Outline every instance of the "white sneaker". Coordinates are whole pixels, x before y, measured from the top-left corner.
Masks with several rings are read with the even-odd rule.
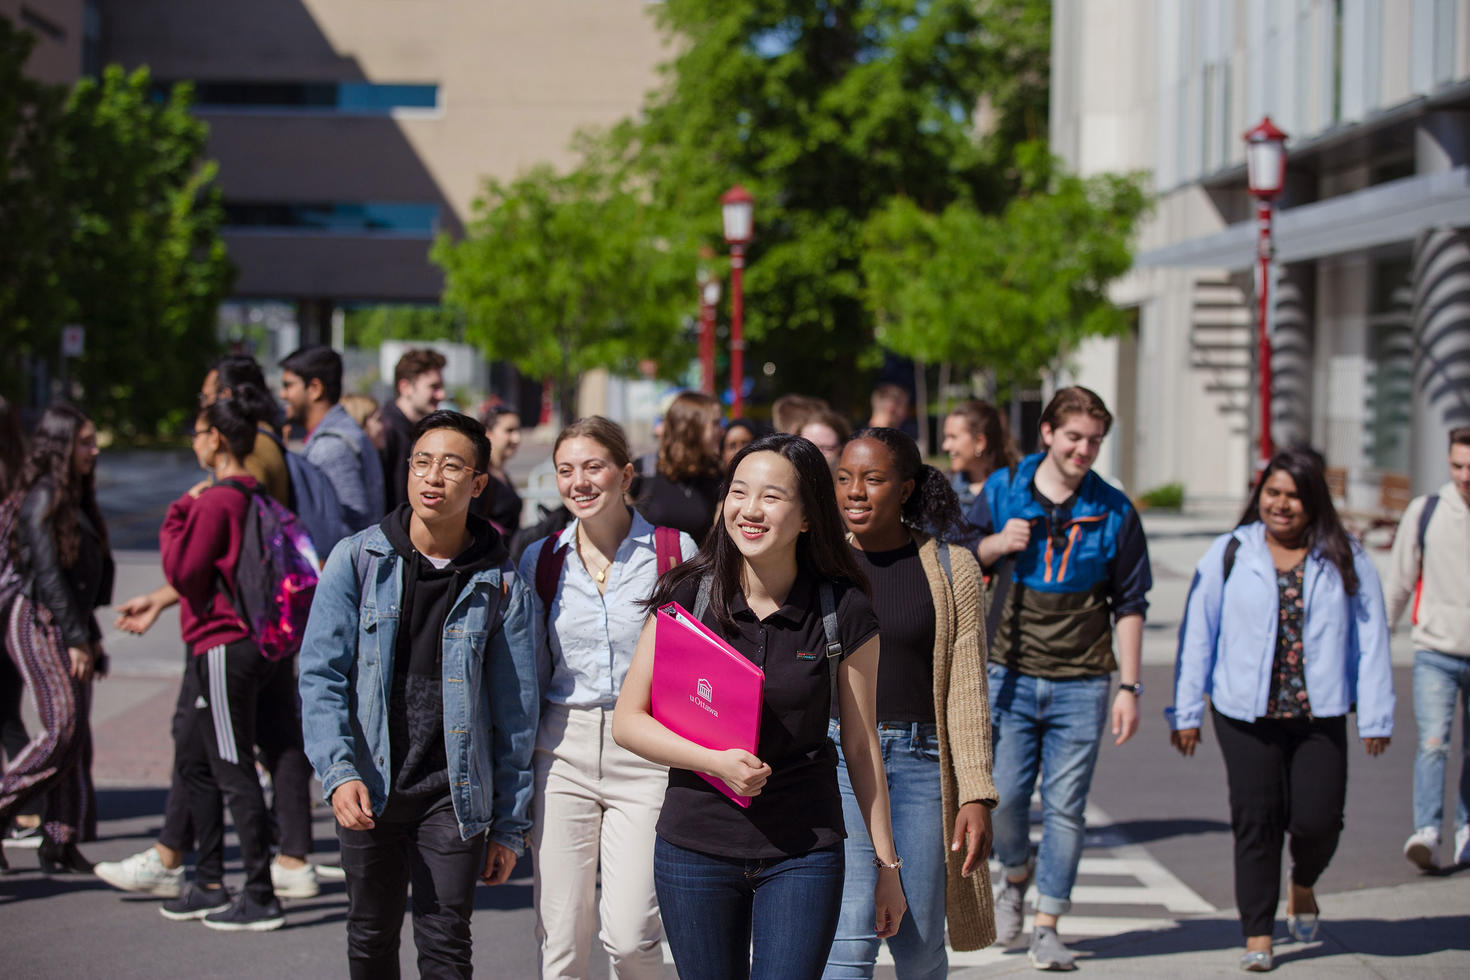
[[[1423,871],[1431,871],[1437,868],[1435,856],[1440,844],[1440,836],[1437,828],[1429,826],[1419,828],[1409,837],[1404,846],[1404,856]]]
[[[1470,864],[1470,825],[1464,825],[1457,829],[1455,835],[1455,860],[1457,864]]]
[[[320,891],[319,883],[313,866],[309,863],[298,869],[286,869],[273,859],[271,866],[271,875],[274,892],[278,898],[306,899],[316,897]]]
[[[150,847],[119,862],[99,862],[94,867],[94,875],[113,887],[124,891],[147,894],[164,898],[174,898],[180,895],[184,878],[183,868],[169,869],[164,867],[156,849]]]
[[[318,880],[344,881],[346,877],[345,871],[340,864],[336,865],[328,864],[317,864],[315,867]]]

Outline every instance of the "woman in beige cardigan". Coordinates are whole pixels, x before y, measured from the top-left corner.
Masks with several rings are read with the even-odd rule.
[[[986,861],[991,847],[990,811],[997,802],[992,778],[982,580],[974,554],[962,545],[948,546],[945,538],[961,539],[965,526],[956,495],[943,474],[923,462],[912,439],[895,428],[863,429],[845,446],[838,465],[836,493],[860,565],[869,578],[883,644],[878,677],[879,736],[890,793],[894,839],[903,864],[900,874],[910,911],[889,944],[899,978],[943,978],[947,973],[945,921],[956,950],[978,949],[994,942],[995,930]],[[824,978],[872,978],[878,950],[872,896],[875,861],[846,778],[845,766],[839,765],[839,783],[848,809],[844,898],[841,917]]]

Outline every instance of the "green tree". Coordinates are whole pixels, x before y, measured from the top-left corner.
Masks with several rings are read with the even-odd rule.
[[[377,305],[350,309],[345,312],[344,335],[346,346],[370,349],[379,347],[387,340],[458,340],[459,329],[454,311],[439,307],[400,305]]]
[[[600,366],[631,371],[642,358],[660,358],[671,371],[690,355],[681,334],[694,275],[693,249],[672,246],[655,212],[594,160],[565,176],[543,166],[508,184],[490,179],[474,207],[477,216],[461,242],[441,236],[430,255],[445,271],[444,304],[463,318],[465,339],[480,346],[489,357],[511,361],[525,376],[557,380],[563,419],[570,421],[575,412],[579,376]]]
[[[1141,175],[1101,175],[1087,180],[1062,172],[1039,143],[1025,143],[1017,150],[1016,169],[1022,176],[1020,192],[997,214],[983,214],[967,202],[956,202],[934,214],[906,198],[896,198],[870,218],[865,227],[862,267],[868,302],[878,317],[878,339],[887,347],[916,361],[993,369],[1002,387],[1031,381],[1088,336],[1117,334],[1126,329],[1127,320],[1107,297],[1108,284],[1132,266],[1131,240],[1136,223],[1149,206]]]
[[[718,196],[738,180],[756,197],[756,238],[748,257],[746,310],[752,362],[774,361],[776,389],[821,392],[846,408],[854,404],[863,381],[859,368],[875,363],[874,317],[865,300],[860,260],[867,217],[900,196],[933,213],[962,200],[983,210],[998,207],[1016,183],[1008,171],[1011,143],[1045,125],[1050,6],[1040,0],[985,2],[966,0],[667,0],[659,14],[679,53],[665,69],[665,85],[649,98],[640,120],[615,130],[612,143],[630,162],[655,207],[687,226],[691,240],[719,243]],[[996,125],[977,136],[975,120],[980,107]]]
[[[190,88],[178,85],[162,99],[154,98],[146,68],[129,73],[110,65],[100,79],[84,78],[59,96],[57,89],[26,81],[13,103],[0,97],[0,110],[10,122],[0,122],[0,136],[12,136],[11,146],[35,147],[21,167],[10,161],[4,197],[30,193],[41,224],[23,210],[14,222],[22,237],[4,243],[26,257],[20,265],[0,264],[0,324],[6,330],[8,381],[21,381],[27,358],[57,361],[60,327],[73,321],[87,328],[86,354],[68,365],[86,408],[101,424],[125,436],[152,435],[174,428],[189,415],[201,368],[218,349],[215,317],[235,275],[218,233],[223,217],[214,163],[203,160],[207,127],[190,114]],[[18,78],[28,44],[0,17],[0,79]]]

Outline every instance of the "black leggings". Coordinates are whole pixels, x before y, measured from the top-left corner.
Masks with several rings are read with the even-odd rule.
[[[1290,833],[1291,882],[1312,888],[1335,852],[1343,825],[1347,772],[1346,717],[1318,719],[1259,719],[1252,723],[1241,722],[1212,710],[1217,736],[1226,763],[1235,849],[1235,890],[1244,936],[1272,935],[1280,890],[1281,856],[1285,835]]]

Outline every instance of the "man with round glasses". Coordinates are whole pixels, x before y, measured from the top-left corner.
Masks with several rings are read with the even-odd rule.
[[[530,592],[516,574],[504,541],[488,522],[469,513],[469,505],[488,479],[489,442],[479,422],[458,412],[435,411],[415,424],[406,483],[407,499],[375,525],[337,546],[323,571],[302,645],[300,682],[306,749],[337,819],[348,897],[348,958],[350,976],[397,976],[398,948],[407,892],[411,884],[418,964],[421,975],[469,977],[471,970],[470,918],[476,881],[504,883],[523,851],[533,785],[532,756],[539,712]]]

